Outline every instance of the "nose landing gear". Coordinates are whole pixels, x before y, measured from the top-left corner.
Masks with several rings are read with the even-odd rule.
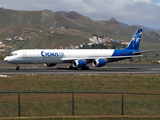
[[[17,66],[16,65],[16,70],[20,70],[20,64],[16,64]]]

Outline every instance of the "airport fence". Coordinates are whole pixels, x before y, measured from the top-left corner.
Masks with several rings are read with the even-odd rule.
[[[21,101],[21,95],[26,94],[71,94],[71,113],[73,114],[70,114],[74,116],[76,115],[75,112],[75,94],[77,95],[81,94],[85,95],[83,94],[96,94],[111,95],[111,94],[114,95],[112,94],[116,95],[120,95],[118,96],[122,98],[120,98],[121,103],[119,104],[121,109],[120,109],[119,113],[121,113],[116,115],[127,115],[129,114],[124,114],[124,95],[139,95],[137,96],[142,95],[157,96],[159,96],[160,97],[160,94],[154,93],[141,93],[127,92],[123,92],[122,88],[121,87],[121,92],[82,92],[74,91],[72,87],[71,85],[71,87],[72,91],[20,91],[18,85],[17,86],[18,91],[6,92],[0,92],[1,96],[3,94],[16,94],[18,95],[18,99],[17,102],[18,100],[17,106],[18,112],[17,114],[19,118],[21,115],[21,106],[22,108]],[[157,107],[160,107],[160,103],[158,104],[159,106]],[[127,111],[127,107],[125,110]],[[160,100],[160,99],[159,97],[158,99]],[[140,105],[139,107],[141,107]],[[90,109],[92,109],[91,107]],[[3,111],[2,109],[1,111]],[[106,100],[107,102],[107,99]]]

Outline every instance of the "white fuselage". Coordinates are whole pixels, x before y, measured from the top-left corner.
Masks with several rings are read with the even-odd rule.
[[[10,63],[17,64],[30,64],[47,63],[59,63],[64,62],[70,60],[78,60],[89,59],[94,59],[103,57],[104,58],[111,57],[114,51],[114,49],[106,49],[108,50],[102,49],[68,49],[36,49],[32,49],[26,50],[28,49],[22,49],[24,50],[19,50],[12,52],[12,55],[5,58],[5,61]]]

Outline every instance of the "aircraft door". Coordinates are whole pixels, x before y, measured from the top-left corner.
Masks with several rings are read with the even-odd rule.
[[[27,56],[26,51],[24,51],[22,52],[23,56],[23,59],[26,59]]]

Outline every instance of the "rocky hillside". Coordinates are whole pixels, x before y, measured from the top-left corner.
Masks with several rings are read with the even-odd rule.
[[[133,27],[131,26],[127,27],[123,27],[118,21],[113,18],[110,19],[103,22],[94,21],[87,17],[73,11],[69,12],[61,11],[54,13],[53,13],[50,11],[18,11],[12,10],[0,9],[0,29],[2,30],[10,26],[10,25],[27,26],[25,27],[31,26],[35,26],[40,29],[58,28],[67,26],[68,27],[77,30],[85,32],[92,34],[96,34],[103,37],[105,35],[112,38],[118,39],[118,38],[122,39],[126,39],[128,41],[132,36],[138,27]],[[145,41],[153,43],[158,42],[159,42],[160,37],[157,33],[153,32],[144,31],[143,33],[146,34],[146,39],[142,40]],[[0,38],[0,40],[4,39],[5,38]]]
[[[80,44],[83,43],[87,43],[89,42],[88,38],[93,36],[92,35],[94,34],[102,37],[106,36],[113,39],[122,39],[129,42],[135,32],[138,28],[137,26],[131,26],[125,27],[120,24],[116,19],[112,18],[110,20],[100,21],[95,21],[87,17],[73,11],[69,12],[61,11],[54,13],[50,11],[45,10],[41,11],[19,11],[3,9],[0,9],[0,41],[3,41],[6,45],[11,46],[12,46],[16,49],[29,48],[59,48],[59,46],[63,46],[67,47],[71,44],[75,46]],[[143,30],[142,40],[141,42],[140,49],[156,49],[154,48],[160,49],[158,46],[160,42],[160,34],[151,31],[145,30]],[[26,40],[20,41],[14,40],[10,41],[4,40],[7,38],[12,38],[15,36],[19,36],[28,39]],[[160,50],[158,50],[157,54],[160,54],[159,52]]]
[[[75,12],[76,11],[67,12],[63,11],[59,11],[55,13],[63,17],[76,20],[78,21],[82,21],[91,23],[93,21],[91,19],[87,17]]]
[[[157,33],[160,35],[160,28]]]

